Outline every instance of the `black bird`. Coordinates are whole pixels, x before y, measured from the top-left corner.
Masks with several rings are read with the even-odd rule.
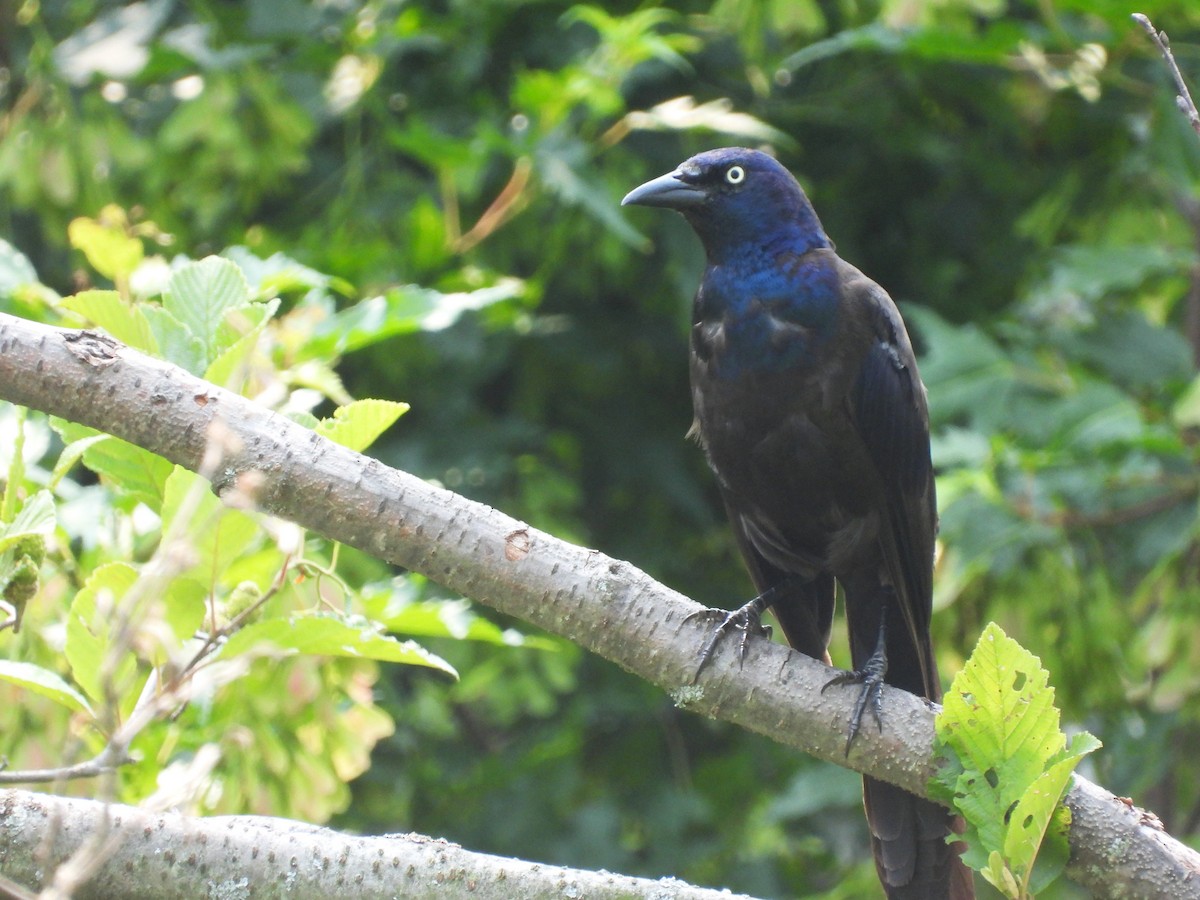
[[[879,691],[884,682],[935,701],[942,696],[929,634],[936,514],[926,397],[901,315],[884,290],[838,256],[797,180],[774,158],[752,149],[724,148],[700,154],[627,194],[621,205],[659,206],[680,211],[702,240],[708,262],[694,302],[690,370],[695,419],[692,429],[714,470],[739,548],[760,595],[735,612],[712,611],[721,621],[701,654],[701,667],[722,635],[739,630],[742,655],[749,635],[762,629],[760,614],[770,607],[792,647],[826,663],[837,580],[842,587],[855,672],[829,683],[862,683],[847,750],[868,706],[879,723]],[[864,800],[878,874],[889,898],[971,898],[971,875],[945,840],[953,819],[943,807],[866,776]]]

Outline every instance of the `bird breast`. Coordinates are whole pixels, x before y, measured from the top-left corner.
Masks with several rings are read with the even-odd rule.
[[[736,378],[711,378],[708,364],[697,358],[693,362],[693,392],[698,438],[732,508],[753,524],[746,532],[762,555],[785,570],[806,573],[844,571],[875,551],[884,493],[864,447],[845,413],[846,388],[820,369],[746,373]]]

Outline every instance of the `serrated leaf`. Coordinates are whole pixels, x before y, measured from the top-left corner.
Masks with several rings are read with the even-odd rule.
[[[208,365],[203,342],[189,331],[187,327],[170,312],[161,307],[143,305],[141,309],[158,345],[160,357],[185,369],[190,373],[200,376]]]
[[[1059,729],[1059,715],[1053,704],[1053,690],[1048,687],[1048,674],[1041,666],[1039,660],[1006,635],[993,622],[984,631],[968,662],[958,674],[945,701],[941,719],[948,739],[966,768],[983,772],[996,765],[1004,765],[1010,778],[1003,783],[1028,785],[1040,774],[1045,763],[1065,745],[1065,739]]]
[[[51,424],[68,445],[87,439],[82,455],[84,464],[99,475],[118,493],[124,493],[145,504],[156,513],[160,510],[166,480],[174,468],[170,462],[137,446],[87,427],[52,417]]]
[[[172,276],[163,297],[163,309],[172,315],[203,348],[201,372],[221,353],[221,329],[227,313],[247,304],[251,298],[250,288],[241,269],[229,260],[213,256],[182,266]]]
[[[276,298],[268,302],[244,307],[239,311],[245,314],[250,324],[236,338],[231,334],[232,340],[223,337],[221,342],[223,348],[204,373],[204,379],[226,387],[230,387],[229,381],[233,374],[246,359],[257,343],[262,333],[279,308],[280,300]],[[227,323],[221,327],[233,330],[231,326]]]
[[[105,688],[101,674],[107,656],[111,649],[112,636],[110,626],[113,609],[138,579],[137,571],[125,563],[113,562],[96,568],[73,600],[67,618],[65,653],[73,678],[94,701],[103,702],[105,698]],[[136,669],[136,661],[131,653],[125,653],[115,670],[112,683],[119,686],[128,683]]]
[[[62,304],[65,308],[77,313],[93,324],[102,328],[114,337],[134,348],[156,355],[159,351],[157,342],[141,308],[125,302],[116,291],[102,290],[87,290],[62,299]]]
[[[227,656],[239,655],[266,644],[286,653],[368,659],[434,668],[458,678],[457,672],[449,663],[411,641],[400,641],[377,630],[375,626],[365,620],[355,624],[329,614],[296,614],[285,618],[268,619],[251,624],[234,634],[222,648],[221,654]]]
[[[1070,245],[1057,248],[1047,278],[1028,292],[1026,302],[1032,306],[1051,307],[1062,302],[1063,298],[1092,303],[1111,293],[1131,290],[1140,286],[1150,277],[1167,274],[1183,274],[1195,261],[1194,251],[1155,244],[1106,246],[1091,244]]]
[[[1076,736],[1068,746],[1059,726],[1059,713],[1053,704],[1054,692],[1039,661],[992,623],[985,629],[971,655],[944,698],[937,724],[939,751],[944,763],[930,788],[942,800],[950,799],[966,821],[968,850],[963,859],[997,887],[1015,897],[1028,890],[1034,866],[1072,772],[1082,756],[1099,746],[1095,738],[1085,732]],[[1055,850],[1049,856],[1053,867],[1060,855]]]
[[[0,550],[5,549],[24,537],[34,535],[43,537],[52,533],[56,524],[55,508],[52,495],[46,490],[41,490],[25,500],[21,508],[10,523],[0,526]]]
[[[1052,404],[1046,404],[1045,414],[1054,421],[1056,442],[1060,441],[1082,451],[1093,450],[1111,442],[1135,440],[1144,430],[1138,406],[1132,399],[1110,384],[1090,381],[1082,384],[1077,391]]]
[[[1012,810],[1003,844],[1003,852],[1011,868],[1027,880],[1039,851],[1054,812],[1066,790],[1079,757],[1068,757],[1044,771],[1025,792]]]
[[[357,452],[363,452],[401,416],[410,409],[408,403],[374,399],[363,399],[337,408],[332,417],[322,420],[315,429],[318,434]]]
[[[54,701],[73,711],[93,713],[90,705],[85,697],[72,687],[57,673],[27,662],[0,660],[0,680],[15,684]]]

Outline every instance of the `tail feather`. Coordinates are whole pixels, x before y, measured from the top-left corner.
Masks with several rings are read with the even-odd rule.
[[[971,872],[960,860],[954,847],[945,840],[951,829],[951,815],[938,804],[918,797],[886,782],[864,776],[864,801],[878,876],[889,900],[971,900],[974,896]]]
[[[883,781],[864,776],[864,805],[868,822],[877,872],[889,900],[972,900],[974,894],[971,870],[962,863],[955,846],[946,840],[955,830],[955,817],[943,807]],[[890,618],[886,635],[888,664],[885,683],[936,701],[942,696],[936,672],[926,663],[934,658],[928,634],[919,635],[922,652],[914,650],[911,630],[893,626]],[[868,582],[846,584],[847,596],[846,608],[851,640],[852,661],[856,668],[863,666],[873,650],[884,609],[896,609],[896,596],[890,587]]]

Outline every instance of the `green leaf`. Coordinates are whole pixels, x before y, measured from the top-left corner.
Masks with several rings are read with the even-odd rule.
[[[999,851],[992,851],[988,858],[987,865],[980,870],[984,878],[1006,897],[1010,900],[1018,900],[1021,895],[1021,889],[1016,882],[1010,869],[1006,866],[1003,858]]]
[[[144,252],[141,240],[126,233],[127,220],[124,211],[114,207],[109,207],[102,211],[100,221],[84,217],[74,219],[68,226],[68,237],[72,246],[83,252],[92,268],[113,281],[127,278],[142,260]]]
[[[52,417],[51,425],[69,446],[78,441],[88,441],[83,445],[82,458],[86,466],[106,479],[114,490],[126,494],[143,503],[156,512],[160,510],[166,481],[174,467],[170,462],[137,446],[87,427]]]
[[[139,307],[148,323],[162,358],[183,368],[195,375],[202,375],[208,363],[203,341],[192,333],[188,328],[169,311],[161,307],[147,305]]]
[[[36,536],[43,537],[52,533],[56,523],[55,509],[52,495],[46,490],[41,490],[25,500],[21,508],[10,523],[0,526],[0,550],[6,549],[27,536]]]
[[[915,330],[929,348],[919,361],[922,378],[935,402],[931,404],[931,414],[936,425],[964,415],[980,419],[985,424],[1002,424],[1008,398],[1013,388],[1013,365],[999,345],[976,325],[953,326],[928,308],[910,306],[905,308],[905,317],[917,326]]]
[[[163,309],[184,327],[189,334],[200,342],[203,352],[201,371],[207,368],[220,352],[234,342],[230,339],[222,347],[221,330],[229,311],[245,306],[251,299],[250,288],[242,271],[233,261],[214,256],[184,265],[173,274],[164,293]]]
[[[1135,440],[1144,430],[1138,406],[1122,391],[1108,383],[1088,381],[1080,385],[1077,391],[1045,406],[1043,413],[1046,418],[1054,422],[1055,439],[1078,450],[1093,450],[1114,442]]]
[[[67,619],[65,653],[73,677],[89,697],[98,702],[105,702],[105,685],[101,678],[107,655],[112,651],[111,619],[121,600],[138,579],[138,572],[127,563],[113,562],[96,568],[72,602]],[[119,687],[129,683],[136,670],[136,661],[131,652],[125,652],[114,671],[111,683]]]
[[[306,356],[330,357],[356,350],[395,335],[422,330],[431,331],[441,330],[452,324],[465,312],[479,310],[493,304],[522,296],[525,287],[524,282],[515,278],[504,278],[494,285],[467,292],[444,293],[415,285],[404,285],[392,289],[384,296],[378,296],[364,300],[324,320],[302,350]]]
[[[937,740],[944,765],[929,787],[936,798],[952,802],[966,822],[968,850],[963,859],[980,870],[989,881],[1013,897],[1027,890],[1038,852],[1074,769],[1082,757],[1100,745],[1091,735],[1078,735],[1067,748],[1047,674],[1038,660],[992,623],[985,629],[975,649],[943,700],[943,710],[937,718]]]
[[[192,565],[188,570],[200,573],[202,578],[214,577],[219,581],[232,563],[242,555],[258,547],[261,542],[262,529],[252,515],[225,505],[212,491],[208,480],[177,465],[165,481],[161,511],[163,533],[185,535],[192,552]]]
[[[209,591],[206,585],[192,578],[178,577],[171,580],[163,598],[166,605],[165,618],[180,645],[191,639],[204,622],[208,610],[207,603]],[[155,658],[154,662],[158,663],[163,661]]]
[[[1192,372],[1191,348],[1186,338],[1173,326],[1153,323],[1141,310],[1106,310],[1089,327],[1068,332],[1059,342],[1064,351],[1095,368],[1099,372],[1121,384],[1153,388],[1172,380],[1185,380]]]
[[[1172,418],[1177,427],[1184,428],[1200,426],[1200,376],[1197,376],[1176,403],[1172,411]]]
[[[822,60],[848,52],[863,49],[893,52],[903,48],[906,40],[904,33],[881,24],[872,24],[857,28],[844,30],[827,39],[811,42],[802,49],[784,59],[780,64],[781,69],[794,71]]]
[[[241,269],[250,285],[255,286],[261,296],[274,297],[281,294],[330,288],[347,295],[352,294],[353,286],[343,280],[317,271],[280,252],[275,253],[265,259],[259,257],[246,247],[234,245],[221,251],[221,256],[235,262]]]
[[[230,333],[224,336],[221,341],[223,348],[204,373],[204,378],[209,381],[233,389],[229,381],[256,345],[265,328],[278,310],[281,302],[277,297],[268,302],[241,307],[236,312],[236,317],[240,319],[244,317],[241,333],[235,336],[230,325],[223,324],[222,329],[230,328]]]
[[[291,368],[292,384],[296,387],[311,388],[339,405],[347,405],[354,401],[336,370],[327,359],[309,358]],[[306,427],[315,427],[317,420],[313,417],[313,423]]]
[[[414,601],[399,596],[395,590],[385,590],[374,596],[364,596],[365,610],[372,620],[380,622],[391,632],[422,637],[438,637],[475,641],[509,647],[527,647],[543,650],[558,650],[560,645],[553,639],[524,635],[513,629],[504,629],[473,612],[470,603],[464,600]]]
[[[0,495],[0,523],[9,522],[15,517],[20,490],[26,482],[26,428],[28,411],[23,407],[17,406],[4,409],[12,414],[8,417],[11,423],[13,432],[5,450],[8,454],[10,462],[7,468],[4,487]]]
[[[13,610],[15,621],[13,626],[14,632],[19,630],[27,603],[37,594],[42,567],[46,554],[46,536],[53,532],[56,524],[56,512],[50,492],[43,489],[26,500],[11,522],[0,527],[0,596]]]
[[[34,268],[27,257],[6,240],[0,239],[0,296],[8,296],[24,286],[38,284],[38,277]]]
[[[574,158],[579,155],[572,144],[538,154],[538,169],[544,186],[565,202],[579,208],[590,215],[613,235],[632,247],[645,251],[649,249],[649,241],[630,225],[613,198],[607,186],[581,173],[573,166]]]
[[[435,668],[457,678],[457,672],[449,663],[411,641],[401,641],[380,632],[374,624],[362,619],[353,622],[338,616],[323,614],[295,614],[285,618],[268,619],[248,625],[231,637],[221,650],[222,655],[235,657],[262,645],[270,645],[288,655],[299,654],[369,659]]]
[[[363,399],[337,408],[332,417],[322,420],[315,429],[320,434],[335,442],[358,452],[364,451],[402,415],[410,409],[407,403],[374,399]]]
[[[0,680],[18,685],[38,694],[49,698],[73,711],[92,713],[90,705],[85,697],[72,687],[57,673],[27,662],[0,660]]]
[[[95,325],[100,327],[119,340],[144,352],[157,355],[159,351],[158,344],[141,307],[126,303],[115,290],[87,290],[63,299],[62,304],[65,308],[77,313]]]
[[[1031,290],[1024,301],[1032,307],[1043,310],[1059,308],[1063,305],[1090,304],[1109,294],[1133,290],[1153,276],[1184,272],[1196,259],[1192,250],[1169,247],[1165,244],[1106,246],[1082,244],[1057,248],[1048,276]]]

